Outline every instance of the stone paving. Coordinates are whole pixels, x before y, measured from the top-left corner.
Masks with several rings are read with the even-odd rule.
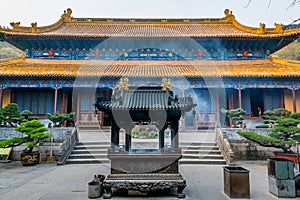
[[[56,166],[55,164],[45,163],[34,166],[24,167],[18,162],[13,162],[9,163],[0,163],[0,200],[46,200],[79,200],[88,199],[88,182],[90,182],[95,174],[109,174],[110,168],[110,164],[92,164],[86,165],[82,164],[72,165]],[[186,199],[198,200],[202,199],[209,200],[217,200],[230,199],[224,192],[223,175],[223,166],[217,165],[181,165],[180,170],[181,174],[187,182],[187,186],[184,191],[186,195]],[[250,191],[251,199],[260,200],[273,200],[279,199],[268,192],[267,166],[265,161],[249,161],[245,162],[237,162],[236,165],[250,170]],[[113,199],[177,199],[177,196],[150,197],[138,196],[113,196]],[[81,135],[81,140],[85,140],[87,135]],[[194,136],[187,136],[186,134],[185,139],[190,137],[194,138]],[[208,138],[203,135],[202,137]],[[94,135],[93,137],[98,137]]]
[[[24,167],[18,162],[0,163],[0,200],[20,200],[24,199],[29,200],[69,200],[67,199],[77,200],[88,199],[88,184],[92,179],[94,174],[103,174],[107,175],[109,172],[109,165],[98,164],[80,165],[70,165],[58,166],[46,163],[28,167]],[[197,199],[218,200],[229,199],[223,189],[223,167],[214,165],[181,165],[180,168],[182,175],[187,182],[187,186],[184,191],[187,199],[199,200]],[[239,162],[238,165],[250,170],[250,187],[251,199],[260,200],[268,200],[279,199],[268,192],[267,171],[266,162],[258,161],[254,162]],[[154,197],[128,197],[114,196],[113,199],[178,199],[174,196]]]

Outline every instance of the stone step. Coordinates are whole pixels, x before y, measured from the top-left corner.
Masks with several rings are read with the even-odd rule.
[[[77,146],[73,149],[75,150],[79,150],[94,149],[106,149],[110,148],[110,145],[80,145],[82,146]]]
[[[219,155],[222,153],[218,150],[198,150],[188,149],[184,149],[186,150],[182,150],[182,154],[210,154]]]
[[[226,165],[226,161],[224,159],[220,160],[222,159],[180,159],[179,162],[180,166],[182,164],[201,164],[210,165],[208,164],[213,165]]]
[[[191,146],[187,147],[182,147],[180,148],[184,151],[189,150],[218,150],[220,149],[216,146]]]
[[[181,142],[179,146],[181,147],[192,146],[216,146],[216,143],[214,142],[190,142],[192,143],[186,142]]]
[[[223,160],[223,156],[221,155],[217,155],[201,154],[183,154],[182,157],[182,159],[217,159],[215,160],[219,159]]]
[[[88,154],[86,153],[93,154],[107,154],[107,149],[76,149],[72,151],[71,155],[74,154]]]
[[[95,159],[103,158],[107,159],[107,153],[105,154],[71,154],[69,157],[69,159],[92,159],[97,158]]]
[[[106,145],[104,146],[110,145],[110,143],[105,141],[99,142],[89,141],[86,141],[82,142],[77,143],[76,147],[77,146],[91,146],[89,145],[96,146],[101,146]]]
[[[88,164],[103,163],[110,163],[110,160],[106,158],[105,160],[105,158],[101,159],[97,159],[93,158],[95,159],[68,159],[66,162],[66,164]]]

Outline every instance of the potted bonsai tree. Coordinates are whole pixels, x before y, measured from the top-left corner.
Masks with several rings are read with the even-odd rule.
[[[275,157],[280,157],[295,161],[297,161],[297,155],[293,152],[292,147],[297,144],[300,140],[300,113],[289,114],[291,113],[284,109],[274,110],[274,113],[281,113],[274,122],[275,122],[268,136],[262,135],[252,132],[238,132],[238,134],[242,136],[251,141],[253,141],[264,147],[271,147],[278,148],[282,149],[282,152],[275,152]]]
[[[246,112],[242,109],[240,108],[228,110],[222,108],[221,111],[222,113],[226,114],[226,116],[230,119],[230,123],[231,127],[235,128],[240,127],[241,127],[242,129],[243,125],[244,116],[243,116]]]
[[[5,126],[9,126],[14,127],[18,125],[19,124],[21,120],[20,115],[20,113],[18,109],[18,104],[14,103],[10,103],[5,106],[5,107],[1,109],[1,113],[3,121],[3,125]]]
[[[287,117],[291,115],[291,112],[283,108],[279,108],[272,110],[268,110],[264,112],[262,116],[263,122],[263,124],[257,125],[256,128],[270,128],[275,124],[276,120],[280,118],[281,117]]]
[[[33,120],[21,123],[21,125],[14,129],[19,132],[23,133],[23,137],[19,137],[11,138],[6,140],[0,141],[0,147],[5,148],[11,147],[15,147],[24,144],[28,147],[26,149],[22,151],[20,161],[21,159],[21,162],[24,166],[29,165],[33,165],[39,163],[39,155],[40,155],[38,151],[33,151],[34,147],[38,145],[39,141],[48,138],[52,137],[52,134],[46,133],[44,132],[48,130],[49,129],[45,127],[45,125],[38,120]]]
[[[73,119],[73,118],[75,114],[75,112],[72,112],[68,114],[59,113],[49,114],[48,112],[47,116],[49,120],[53,122],[54,127],[62,127],[66,121],[74,120]]]

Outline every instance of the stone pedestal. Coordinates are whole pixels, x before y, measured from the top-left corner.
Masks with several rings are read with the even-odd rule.
[[[179,173],[177,174],[150,174],[114,174],[108,175],[106,179],[103,184],[105,192],[103,198],[108,199],[112,197],[112,189],[115,189],[123,191],[133,190],[138,191],[143,193],[147,193],[167,190],[170,189],[177,189],[177,198],[185,198],[185,196],[182,192],[186,186],[186,182]]]
[[[108,157],[111,161],[111,175],[108,175],[104,182],[105,193],[104,198],[111,198],[113,190],[124,191],[132,190],[140,192],[147,193],[172,189],[177,190],[177,195],[180,199],[186,197],[182,192],[186,186],[186,182],[179,173],[178,166],[178,161],[181,157],[181,149],[173,151],[169,150],[161,152],[143,150],[135,152],[117,151],[110,150],[108,153]]]
[[[181,157],[181,153],[180,150],[174,151],[168,150],[170,151],[158,152],[154,152],[143,150],[141,150],[137,153],[122,151],[117,152],[113,151],[108,151],[108,157],[111,161],[111,174],[133,174],[156,173],[175,173],[173,174],[179,173],[178,168],[178,161]]]

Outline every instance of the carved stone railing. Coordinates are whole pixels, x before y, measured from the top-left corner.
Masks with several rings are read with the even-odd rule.
[[[61,147],[61,153],[59,163],[58,161],[57,165],[64,165],[66,161],[76,145],[78,141],[79,141],[78,136],[77,128],[74,128],[71,134],[67,136]]]
[[[215,129],[216,133],[216,141],[218,146],[228,165],[232,165],[233,164],[234,154],[231,148],[229,141],[225,138],[223,133],[222,132],[220,128],[217,128]]]

